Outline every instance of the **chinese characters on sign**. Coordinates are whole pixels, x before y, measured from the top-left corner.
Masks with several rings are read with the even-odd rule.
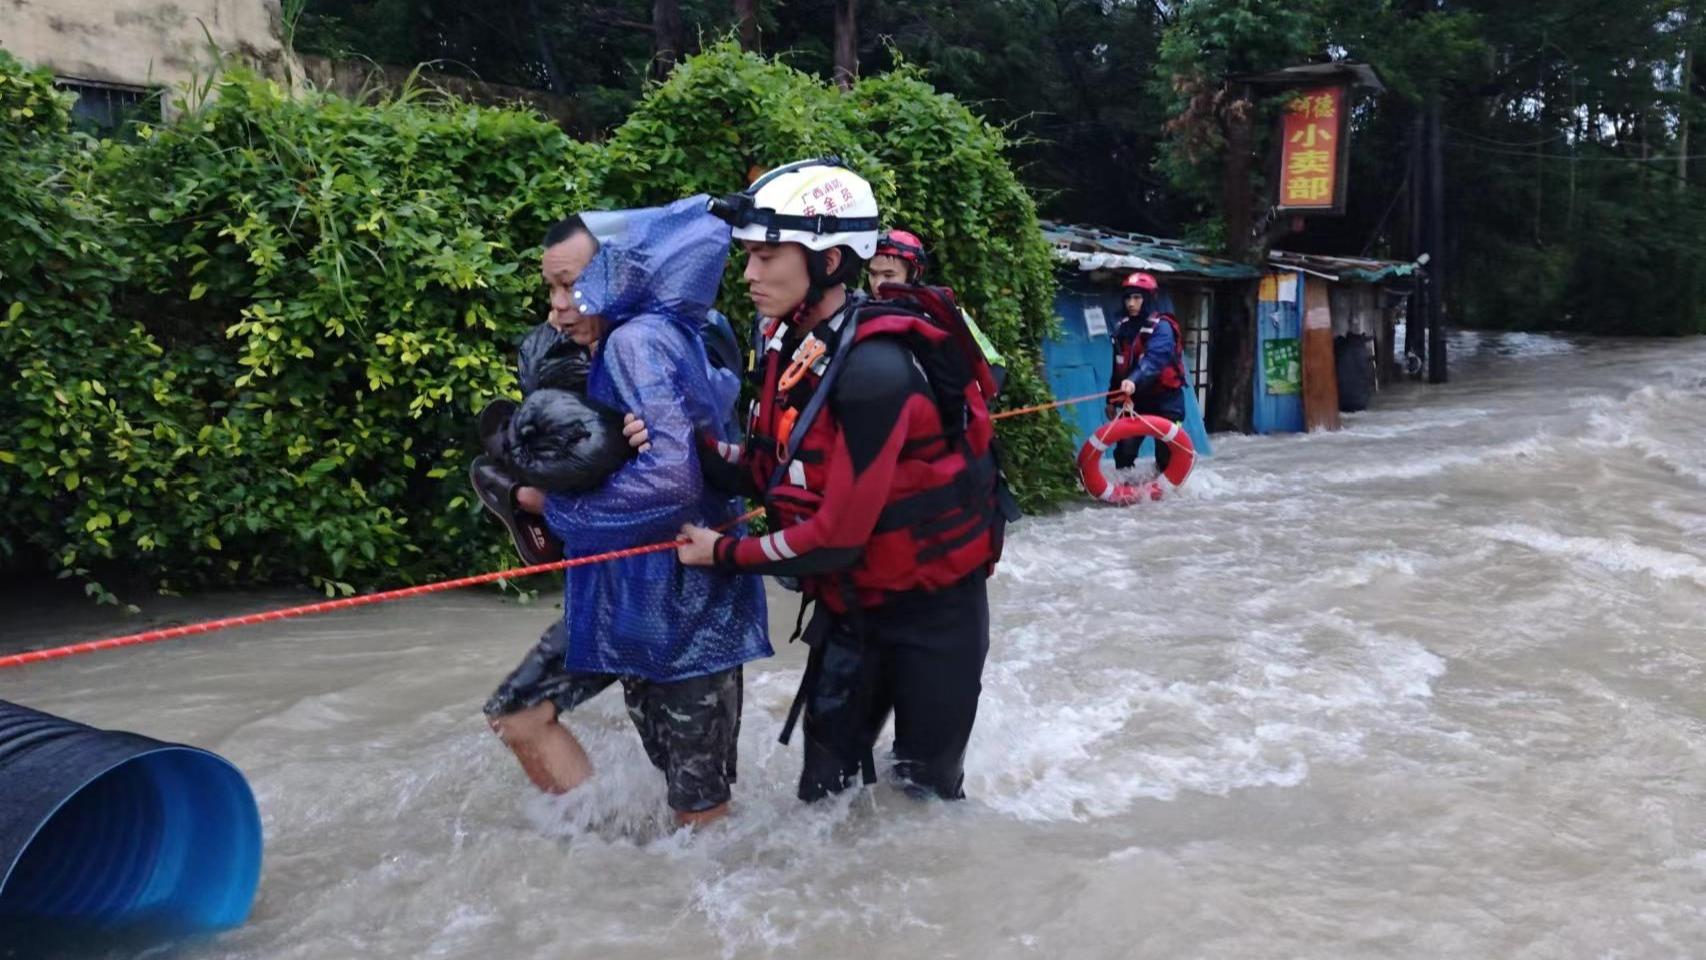
[[[1301,393],[1302,371],[1302,353],[1300,341],[1296,338],[1283,338],[1264,341],[1262,345],[1263,370],[1267,393],[1271,395],[1295,395]]]
[[[1337,209],[1343,172],[1340,168],[1340,159],[1343,155],[1341,139],[1349,135],[1343,116],[1344,87],[1322,87],[1296,91],[1287,104],[1281,126],[1282,142],[1278,208],[1282,211],[1333,211]]]

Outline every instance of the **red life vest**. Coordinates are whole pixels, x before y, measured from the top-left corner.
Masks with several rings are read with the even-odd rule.
[[[1165,390],[1182,389],[1187,382],[1183,357],[1183,339],[1180,326],[1171,314],[1157,313],[1151,315],[1139,332],[1125,347],[1120,358],[1122,376],[1118,379],[1132,379],[1147,351],[1150,338],[1159,323],[1166,323],[1172,327],[1175,340],[1174,354],[1161,372],[1158,383],[1159,388]]]
[[[775,320],[764,331],[756,366],[758,390],[749,418],[745,462],[763,495],[770,529],[784,531],[811,518],[820,506],[838,426],[829,401],[839,363],[855,345],[875,337],[892,337],[906,346],[928,383],[933,405],[908,404],[904,445],[881,514],[851,574],[804,578],[803,591],[840,612],[850,599],[871,607],[897,591],[943,589],[977,570],[991,571],[999,558],[1008,511],[988,405],[996,394],[992,371],[964,325],[950,290],[930,287],[890,288],[894,300],[855,302],[805,337],[789,355],[784,355],[787,325]],[[855,591],[852,597],[824,582],[846,575]]]

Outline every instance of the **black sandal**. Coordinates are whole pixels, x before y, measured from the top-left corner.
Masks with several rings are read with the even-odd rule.
[[[470,482],[481,502],[507,529],[524,564],[531,566],[554,562],[563,559],[563,545],[549,530],[542,517],[521,510],[516,503],[515,492],[520,486],[490,456],[483,454],[476,457],[469,469]]]

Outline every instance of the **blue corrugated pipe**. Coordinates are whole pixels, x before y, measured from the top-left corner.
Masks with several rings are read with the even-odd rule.
[[[151,940],[230,928],[245,921],[257,891],[261,861],[261,826],[255,799],[241,771],[216,754],[127,732],[100,730],[0,699],[0,928],[9,942],[38,937],[56,943],[81,936],[140,935]]]

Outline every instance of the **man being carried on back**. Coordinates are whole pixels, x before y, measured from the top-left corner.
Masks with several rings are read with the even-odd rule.
[[[586,398],[593,352],[603,328],[589,324],[573,303],[573,283],[598,247],[581,217],[570,217],[554,225],[546,234],[542,264],[551,281],[549,318],[526,335],[518,350],[517,378],[524,402],[519,406],[508,398],[493,399],[480,413],[477,424],[483,451],[470,466],[470,482],[483,505],[506,527],[523,562],[533,567],[562,559],[562,545],[545,524],[546,491],[585,492],[599,485],[631,451],[618,437],[614,456],[603,441],[612,421],[622,421]],[[738,399],[742,361],[739,343],[727,318],[710,308],[698,330],[708,361],[707,376],[714,406],[725,417],[727,433],[738,432],[738,423],[730,418]]]
[[[699,330],[727,259],[728,228],[705,213],[703,197],[665,207],[602,217],[598,238],[585,221],[571,219],[550,234],[542,264],[555,315],[570,338],[593,351],[584,396],[596,408],[642,416],[653,426],[643,451],[581,489],[521,487],[500,472],[475,477],[487,506],[502,516],[542,505],[545,522],[572,558],[669,540],[685,521],[722,525],[738,516],[738,503],[705,487],[696,449],[700,437],[729,440],[724,421],[738,381],[712,376]],[[735,773],[744,662],[770,655],[761,582],[754,576],[682,568],[666,553],[631,557],[568,569],[564,617],[554,624],[485,706],[490,722],[540,789],[565,793],[592,775],[586,754],[558,717],[618,682],[650,760],[666,775],[669,804],[681,824],[704,823],[725,814]],[[534,451],[536,461],[573,459],[586,438],[582,431],[541,429],[529,438],[510,428],[509,450]],[[515,418],[523,420],[544,390],[530,396]]]

